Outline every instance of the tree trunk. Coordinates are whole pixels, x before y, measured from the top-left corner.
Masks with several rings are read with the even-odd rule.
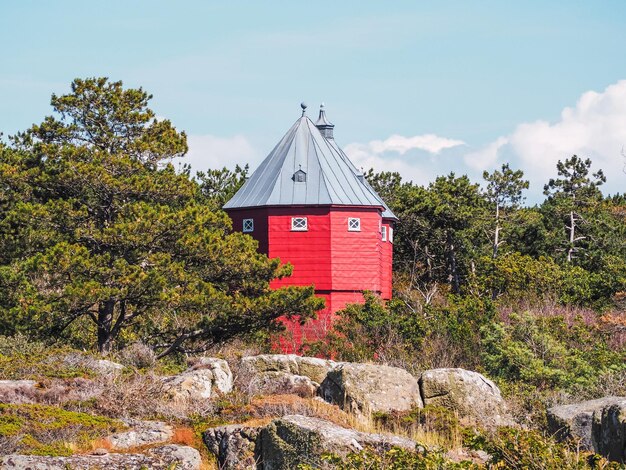
[[[499,226],[500,219],[499,221],[500,215],[499,206],[500,205],[496,204],[495,226],[495,230],[493,248],[493,256],[494,260],[497,257],[499,244],[499,239],[500,225]]]
[[[100,303],[98,313],[97,338],[98,336],[98,349],[100,353],[107,354],[111,348],[113,338],[111,334],[115,304],[115,300],[110,299]]]
[[[576,223],[575,216],[573,209],[570,213],[569,239],[569,246],[567,258],[567,261],[570,262],[572,261],[574,251],[575,233],[575,226],[576,228],[575,221]]]
[[[450,232],[446,232],[446,237],[448,248],[449,277],[453,293],[457,295],[460,291],[460,282],[457,267],[456,255],[454,243]]]

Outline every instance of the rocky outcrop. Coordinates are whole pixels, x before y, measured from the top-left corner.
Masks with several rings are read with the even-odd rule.
[[[512,425],[513,421],[507,411],[506,405],[497,386],[490,380],[479,373],[457,368],[443,368],[424,371],[419,380],[419,384],[422,398],[425,405],[439,406],[444,407],[456,413],[462,421],[488,426],[501,426]]]
[[[419,387],[417,379],[403,369],[383,365],[348,363],[342,363],[328,373],[326,378],[321,384],[319,394],[327,401],[338,405],[345,410],[359,415],[365,415],[376,412],[407,411],[415,407],[423,407],[419,391]]]
[[[603,398],[565,405],[562,405],[550,408],[547,412],[547,418],[549,431],[559,440],[572,440],[578,443],[583,450],[592,451],[596,450],[592,440],[592,435],[593,415],[597,412],[601,413],[604,408],[620,402],[624,398],[616,397],[605,397]]]
[[[626,462],[626,397],[618,397],[610,396],[598,399],[553,407],[548,410],[547,415],[549,429],[559,441],[572,440],[578,444],[581,449],[595,452],[612,460],[622,462]]]
[[[358,452],[366,447],[370,447],[377,451],[389,450],[393,447],[398,447],[410,450],[416,450],[415,442],[401,437],[362,433],[354,430],[344,428],[327,421],[315,418],[298,415],[289,415],[275,421],[261,430],[258,442],[258,454],[264,470],[292,470],[302,464],[307,464],[313,466],[322,466],[321,456],[325,453],[330,453],[340,456],[344,456],[352,452]]]
[[[153,469],[157,470],[175,468],[181,470],[196,470],[200,468],[201,460],[199,452],[191,447],[175,445],[168,445],[150,449],[143,454],[122,454],[97,452],[101,455],[76,455],[68,457],[59,457],[12,455],[5,456],[0,458],[0,467],[4,469],[63,470],[70,468],[74,470],[83,470],[100,468],[110,470]]]
[[[320,385],[316,382],[312,381],[308,376],[296,375],[284,372],[267,371],[256,375],[250,381],[248,387],[248,392],[255,395],[288,394],[292,394],[304,397],[311,397],[315,396]]]
[[[255,453],[257,439],[260,431],[260,427],[250,427],[242,425],[230,425],[209,429],[203,433],[203,440],[209,451],[216,456],[220,470],[252,470],[257,468],[258,457]]]
[[[174,429],[170,426],[163,422],[157,421],[144,421],[130,419],[126,420],[122,420],[131,430],[114,434],[105,439],[112,450],[126,450],[141,446],[159,444],[168,442],[174,436]]]
[[[202,370],[210,370],[213,375],[213,388],[218,390],[221,393],[229,393],[233,387],[233,375],[227,362],[222,359],[207,357],[196,357],[189,360],[190,366],[189,371]]]
[[[596,410],[593,414],[591,436],[595,451],[611,460],[626,464],[626,397],[604,406],[601,410]]]
[[[271,355],[250,356],[242,358],[241,365],[241,375],[249,393],[254,394],[295,394],[305,397],[314,396],[319,388],[319,384],[324,380],[328,372],[336,366],[336,362],[312,357],[304,357],[293,355]]]
[[[164,387],[169,396],[176,401],[192,401],[209,399],[216,390],[222,393],[227,393],[231,391],[233,384],[231,371],[226,361],[214,358],[200,358],[193,366],[179,375],[163,378]]]

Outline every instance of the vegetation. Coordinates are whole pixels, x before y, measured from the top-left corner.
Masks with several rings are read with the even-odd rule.
[[[0,231],[0,333],[22,332],[36,338],[51,338],[89,349],[95,344],[100,352],[110,352],[116,342],[122,343],[139,339],[157,349],[161,357],[178,351],[200,351],[238,336],[280,329],[279,317],[298,315],[303,322],[322,306],[310,287],[287,287],[274,292],[268,288],[270,280],[290,274],[290,267],[256,252],[257,242],[240,233],[232,233],[228,216],[206,203],[212,198],[218,201],[241,182],[246,170],[201,173],[199,183],[190,177],[189,172],[177,173],[170,161],[186,152],[186,134],[177,131],[168,120],[157,120],[147,105],[151,96],[141,89],[123,89],[122,83],[99,79],[74,80],[70,94],[52,97],[51,102],[55,115],[12,138],[12,145],[0,147],[1,215]]]
[[[71,455],[75,450],[88,447],[92,441],[118,431],[126,429],[124,424],[113,419],[77,412],[67,411],[54,406],[23,404],[25,405],[12,405],[0,404],[0,455],[6,455],[12,453],[26,453],[36,455],[55,455],[60,456]]]
[[[164,400],[158,375],[181,369],[183,355],[226,347],[237,339],[237,347],[269,352],[286,316],[308,321],[323,304],[310,287],[269,288],[271,280],[290,275],[291,267],[259,253],[252,237],[232,231],[230,220],[220,209],[244,182],[249,168],[208,169],[193,176],[188,165],[176,172],[172,161],[187,152],[186,135],[149,109],[150,94],[103,78],[75,79],[68,94],[51,98],[53,115],[0,144],[0,379],[53,380],[60,391],[64,382],[90,379],[101,390],[96,397],[59,400],[53,388],[41,396],[57,405],[0,405],[0,450],[65,455],[119,426],[114,416],[171,420],[193,433],[207,426],[233,422],[261,422],[288,411],[317,416],[359,428],[353,418],[315,400],[287,397],[260,399],[235,393],[197,408],[179,408]],[[394,298],[384,304],[372,293],[365,293],[365,304],[346,307],[325,340],[302,345],[302,352],[349,361],[374,361],[401,366],[415,373],[433,367],[459,367],[481,371],[498,382],[523,430],[505,429],[490,434],[464,428],[443,409],[416,410],[405,414],[375,416],[370,430],[391,431],[415,437],[426,444],[422,453],[394,449],[381,455],[368,451],[343,458],[327,456],[328,468],[477,468],[475,463],[450,460],[445,448],[458,445],[492,454],[492,468],[612,468],[606,461],[554,442],[545,431],[545,408],[556,402],[626,394],[626,195],[605,196],[599,191],[606,177],[589,159],[563,155],[556,168],[558,177],[545,182],[545,200],[533,206],[523,205],[527,183],[522,172],[506,163],[477,182],[451,172],[424,186],[405,181],[399,173],[369,171],[367,179],[399,218],[394,237]],[[128,366],[116,379],[99,380],[91,362],[96,351]]]

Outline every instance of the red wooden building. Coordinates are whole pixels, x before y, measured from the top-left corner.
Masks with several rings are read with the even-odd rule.
[[[327,121],[322,104],[317,122],[313,123],[305,114],[306,105],[302,105],[302,116],[295,123],[237,193],[224,207],[233,221],[233,228],[247,233],[259,241],[259,250],[294,266],[292,276],[272,283],[274,288],[286,285],[314,285],[316,294],[326,300],[326,308],[318,314],[318,319],[308,323],[302,329],[296,324],[288,325],[293,335],[294,346],[300,344],[302,337],[317,338],[322,337],[332,323],[333,314],[349,303],[363,302],[363,290],[375,291],[384,299],[391,298],[392,268],[393,222],[397,219],[335,142],[333,136],[334,125]]]

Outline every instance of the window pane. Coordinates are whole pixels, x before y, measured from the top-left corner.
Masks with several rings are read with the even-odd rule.
[[[254,223],[253,219],[243,219],[243,232],[253,232],[254,228]]]
[[[294,231],[306,231],[308,230],[307,219],[306,217],[293,217],[291,223],[291,229]]]

